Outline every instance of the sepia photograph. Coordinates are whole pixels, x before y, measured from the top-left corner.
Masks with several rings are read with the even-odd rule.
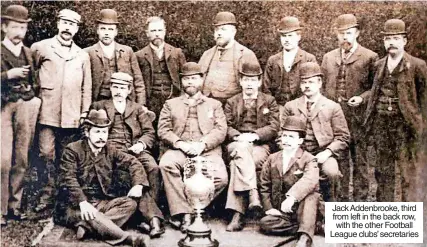
[[[82,247],[132,246],[138,247],[419,247],[427,244],[427,1],[141,1],[70,1],[1,1],[1,247]]]

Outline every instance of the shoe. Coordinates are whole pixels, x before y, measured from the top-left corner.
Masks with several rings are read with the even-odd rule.
[[[231,221],[227,226],[226,229],[226,231],[232,232],[235,231],[240,231],[244,228],[243,215],[242,213],[236,212],[235,212]]]
[[[258,191],[257,189],[253,189],[249,191],[249,203],[248,210],[261,209],[262,209],[262,207]]]
[[[20,210],[18,209],[10,209],[8,213],[9,220],[10,219],[19,221],[22,220],[26,220],[28,218],[27,215]]]
[[[125,243],[133,247],[146,247],[146,241],[143,235],[142,234],[134,235],[131,234],[126,238]]]
[[[172,227],[176,229],[180,229],[181,224],[181,220],[180,219],[176,219],[176,217],[171,217],[168,222],[169,222],[169,223]]]
[[[191,224],[192,219],[192,215],[187,213],[188,214],[184,214],[182,221],[181,226],[180,228],[181,232],[186,233],[188,228]]]
[[[7,218],[3,216],[1,216],[1,225],[2,227],[7,225]]]
[[[150,231],[150,227],[151,229],[150,225],[144,222],[141,222],[138,226],[137,224],[137,228],[140,232],[145,233],[149,233]]]
[[[317,221],[316,223],[315,230],[315,234],[323,236],[325,236],[325,230],[324,232],[325,226],[323,221]]]
[[[76,239],[78,240],[82,240],[84,237],[86,233],[86,229],[82,226],[78,226],[76,234]]]
[[[150,238],[156,238],[160,237],[164,232],[165,234],[165,229],[161,221],[158,217],[153,217],[151,221],[150,220],[150,225],[151,229],[149,233]]]
[[[312,245],[312,241],[310,237],[305,233],[302,233],[299,238],[299,239],[296,244],[295,247],[311,247]]]

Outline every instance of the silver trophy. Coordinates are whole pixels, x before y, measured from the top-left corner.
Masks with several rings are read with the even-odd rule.
[[[211,229],[203,222],[202,215],[205,209],[213,199],[215,188],[211,167],[213,166],[203,157],[197,156],[193,158],[189,158],[184,166],[184,192],[189,203],[195,211],[196,215],[194,222],[188,227],[186,237],[180,240],[177,244],[181,247],[216,247],[220,245],[217,240],[211,238]]]

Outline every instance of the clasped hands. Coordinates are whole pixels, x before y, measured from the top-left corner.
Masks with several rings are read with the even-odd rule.
[[[203,142],[194,142],[178,141],[175,146],[187,155],[192,156],[199,156],[205,150],[206,146],[207,145]]]
[[[83,201],[79,203],[80,211],[80,216],[82,220],[86,220],[86,221],[95,219],[96,218],[99,211],[92,204],[87,201]],[[128,197],[137,198],[141,197],[142,196],[142,192],[143,186],[141,185],[134,185],[130,190],[127,195]]]

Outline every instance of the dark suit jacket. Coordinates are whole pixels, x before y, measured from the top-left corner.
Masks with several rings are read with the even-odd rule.
[[[264,143],[266,142],[273,141],[276,136],[279,129],[279,108],[273,96],[267,95],[263,93],[259,92],[256,103],[257,113],[257,125],[258,129],[254,132],[260,137],[259,141]],[[230,140],[234,140],[232,138],[241,134],[239,130],[243,123],[242,114],[244,107],[243,92],[227,100],[224,111],[227,121],[228,129],[227,133]]]
[[[182,67],[186,62],[186,59],[184,54],[180,48],[176,48],[166,43],[165,42],[164,50],[164,54],[166,62],[167,67],[172,80],[173,86],[174,84],[172,96],[179,96],[181,92],[181,85],[180,80],[179,73]],[[148,98],[150,98],[152,85],[153,85],[153,53],[150,46],[148,45],[142,49],[136,52],[135,54],[140,67],[145,84]]]
[[[36,80],[36,78],[33,59],[31,50],[27,47],[23,46],[23,51],[26,58],[30,67],[30,71],[28,83],[22,86],[26,87],[28,85],[32,86],[30,90],[17,93],[11,91],[12,87],[18,85],[11,85],[12,81],[8,79],[7,75],[7,71],[13,68],[12,64],[10,63],[10,59],[8,55],[3,49],[7,49],[2,42],[1,47],[1,91],[2,107],[6,103],[10,101],[16,101],[21,97],[26,100],[33,98],[34,96],[38,94],[39,86]]]
[[[279,105],[284,105],[288,101],[292,100],[301,95],[299,86],[300,82],[300,77],[299,68],[301,64],[308,62],[316,62],[315,56],[299,48],[298,50],[291,69],[288,73],[289,77],[286,81],[289,85],[292,97],[288,98],[282,94],[281,88],[284,81],[283,76],[284,67],[283,62],[283,51],[269,57],[265,69],[263,80],[263,92],[274,96]]]
[[[79,208],[79,203],[86,200],[90,200],[87,195],[88,190],[93,190],[89,183],[95,175],[101,186],[102,191],[99,191],[99,194],[103,194],[107,198],[113,199],[117,197],[113,179],[113,173],[119,169],[128,170],[132,180],[131,182],[132,186],[137,185],[149,186],[145,170],[140,162],[133,156],[117,150],[106,145],[98,155],[101,160],[95,164],[90,157],[91,150],[87,140],[81,140],[67,145],[63,152],[59,168],[59,175],[58,179],[59,189],[57,200],[57,206],[55,214],[57,221],[64,223],[71,223],[68,216],[72,217]],[[91,172],[94,165],[96,173]]]
[[[394,68],[399,72],[398,77],[397,89],[399,101],[398,104],[405,120],[417,136],[421,136],[422,132],[426,127],[426,119],[422,117],[422,113],[427,111],[427,67],[426,62],[422,60],[405,53],[400,67]],[[383,84],[384,73],[387,68],[387,57],[384,57],[375,63],[376,71],[372,88],[361,95],[367,103],[367,108],[365,113],[364,124],[368,129],[372,127],[372,114],[378,102],[381,87]]]
[[[330,149],[335,156],[340,157],[348,147],[350,138],[350,135],[346,120],[340,105],[334,101],[330,100],[323,96],[321,96],[311,111],[311,118],[308,118],[305,96],[296,99],[285,104],[282,120],[285,116],[300,116],[305,120],[311,121],[315,137],[319,144],[320,148],[326,149]]]
[[[120,44],[116,42],[115,45],[115,55],[117,60],[117,64],[118,72],[123,72],[127,73],[132,76],[134,80],[133,85],[133,89],[130,98],[138,103],[146,105],[146,93],[145,84],[142,77],[140,69],[138,65],[136,57],[131,47]],[[99,43],[97,43],[92,46],[84,49],[89,55],[91,64],[92,76],[92,100],[95,101],[97,100],[99,95],[101,86],[103,82],[104,77],[103,52],[101,47]]]
[[[131,130],[132,138],[132,143],[135,144],[139,141],[145,143],[148,148],[152,148],[154,144],[155,138],[155,134],[154,129],[152,123],[155,117],[154,113],[148,110],[147,108],[129,100],[127,100],[126,108],[123,117],[125,125]],[[91,109],[105,109],[110,120],[114,122],[115,109],[114,104],[112,99],[106,100],[95,102],[91,105]]]
[[[374,72],[374,65],[378,58],[378,54],[358,44],[357,48],[347,61],[345,61],[346,71],[346,92],[349,98],[358,95],[371,88],[373,82]],[[325,96],[335,101],[337,100],[336,94],[337,84],[337,78],[342,60],[341,57],[341,49],[336,49],[325,54],[321,65],[324,75],[324,82],[323,87],[326,93]]]
[[[271,154],[265,163],[264,163],[260,178],[260,185],[259,189],[264,210],[266,211],[272,208],[280,209],[282,202],[286,199],[286,195],[293,196],[299,203],[309,194],[318,190],[319,172],[317,161],[313,155],[301,149],[298,149],[294,157],[292,157],[285,172],[283,170],[283,151],[281,151]],[[297,172],[303,172],[302,176],[295,173]]]
[[[203,133],[202,141],[206,142],[206,147],[205,151],[208,151],[217,148],[225,139],[227,131],[227,125],[225,116],[220,102],[214,99],[209,98],[203,95],[202,94],[197,105],[197,112],[200,131]],[[166,101],[160,114],[158,125],[158,136],[167,146],[174,147],[174,145],[180,138],[184,130],[189,110],[188,99],[186,94]]]

